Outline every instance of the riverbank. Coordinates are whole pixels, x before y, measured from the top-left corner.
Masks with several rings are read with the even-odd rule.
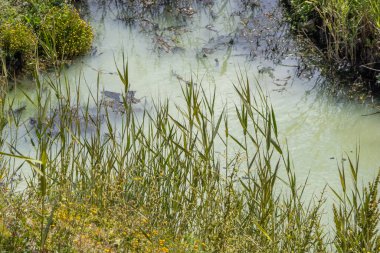
[[[324,58],[331,66],[334,72],[351,80],[360,82],[364,82],[369,90],[379,91],[380,85],[380,6],[378,0],[370,0],[356,1],[350,0],[338,1],[312,0],[314,1],[286,0],[281,0],[288,8],[290,17],[292,21],[294,28],[313,42],[321,50],[321,54]]]

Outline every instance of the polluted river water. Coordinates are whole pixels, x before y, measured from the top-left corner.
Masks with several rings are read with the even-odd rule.
[[[303,182],[308,178],[308,192],[319,194],[327,184],[334,187],[339,185],[338,164],[347,163],[344,158],[347,154],[354,158],[357,146],[360,146],[360,165],[361,181],[365,182],[373,180],[380,167],[380,114],[365,116],[375,111],[371,105],[341,99],[324,92],[324,87],[329,83],[317,68],[303,61],[302,52],[295,38],[289,31],[289,25],[283,21],[283,11],[276,0],[262,0],[259,5],[251,4],[248,9],[244,1],[216,1],[209,5],[203,2],[197,7],[180,9],[183,13],[167,13],[163,9],[159,14],[141,18],[138,22],[130,24],[119,8],[113,3],[105,5],[92,1],[85,7],[86,17],[93,27],[95,34],[94,49],[92,53],[74,61],[63,73],[72,83],[81,78],[81,99],[86,100],[97,87],[98,73],[100,80],[100,89],[115,92],[122,92],[123,88],[116,71],[116,66],[122,66],[123,53],[128,60],[131,89],[136,91],[136,98],[143,98],[143,102],[135,107],[137,111],[152,105],[152,101],[167,99],[174,103],[181,103],[182,95],[181,86],[191,79],[207,91],[215,91],[220,112],[225,105],[231,111],[238,101],[233,85],[237,83],[237,75],[241,72],[248,77],[252,85],[257,82],[268,96],[276,114],[281,143],[289,148],[298,182]],[[17,90],[12,93],[20,101],[25,99]],[[27,108],[25,115],[30,116],[34,113]],[[34,89],[29,89],[28,93],[32,94]]]

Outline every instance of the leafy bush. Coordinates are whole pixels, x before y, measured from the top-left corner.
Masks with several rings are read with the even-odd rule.
[[[93,37],[93,33],[90,25],[80,18],[79,13],[74,9],[66,5],[62,7],[53,7],[42,22],[41,27],[41,38],[42,42],[49,46],[54,48],[59,58],[66,59],[81,55],[87,52],[91,47]]]
[[[1,0],[0,1],[0,23],[1,23],[12,18],[17,16],[17,11],[15,7],[10,5],[9,2]]]
[[[0,0],[0,58],[3,66],[0,75],[5,71],[19,73],[29,68],[35,60],[37,55],[35,50],[39,45],[39,55],[49,65],[63,59],[69,59],[84,54],[90,49],[93,38],[93,33],[91,28],[84,20],[80,18],[79,13],[70,5],[71,1],[61,0],[30,0],[26,1],[16,0]]]
[[[5,60],[8,70],[17,72],[26,67],[32,63],[34,58],[34,54],[37,44],[37,38],[32,29],[20,21],[15,20],[13,21],[6,21],[0,25],[0,51]]]
[[[61,7],[65,5],[65,0],[29,0],[28,3],[24,4],[19,4],[19,5],[22,10],[20,11],[23,15],[23,17],[28,23],[32,25],[35,30],[39,30],[40,28],[41,23],[46,15],[50,11],[52,7]]]

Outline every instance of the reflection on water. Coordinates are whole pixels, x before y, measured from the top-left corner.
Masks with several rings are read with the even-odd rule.
[[[123,89],[115,70],[115,65],[122,66],[122,52],[128,56],[129,71],[132,89],[137,91],[136,96],[146,98],[146,106],[150,106],[150,100],[167,99],[176,103],[181,102],[181,85],[185,85],[184,81],[193,78],[196,83],[211,91],[215,89],[219,99],[220,111],[225,103],[230,110],[238,101],[232,85],[237,82],[237,72],[246,72],[253,84],[256,80],[266,90],[276,112],[282,142],[288,144],[300,183],[309,177],[309,189],[319,191],[327,184],[338,185],[337,164],[341,164],[344,153],[355,155],[356,146],[360,143],[361,169],[364,181],[371,180],[380,167],[380,114],[369,116],[361,116],[373,111],[369,105],[364,105],[338,100],[323,93],[320,83],[325,82],[316,69],[310,68],[302,62],[286,25],[281,22],[281,15],[276,1],[266,1],[259,7],[247,10],[242,8],[238,1],[215,1],[215,5],[202,9],[197,9],[198,13],[179,21],[160,15],[144,21],[149,24],[129,25],[119,20],[120,14],[112,5],[105,9],[94,3],[89,4],[88,17],[96,32],[95,49],[90,55],[78,60],[64,72],[73,83],[82,77],[81,94],[85,102],[90,92],[96,89],[98,72],[102,89],[120,93]],[[20,92],[15,91],[18,100],[25,100]],[[26,112],[26,118],[34,113],[29,108]],[[155,24],[159,25],[159,30],[155,30]],[[29,90],[27,94],[33,94],[33,90]]]

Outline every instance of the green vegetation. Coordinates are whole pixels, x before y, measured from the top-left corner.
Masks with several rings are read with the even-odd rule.
[[[36,60],[36,51],[38,56],[47,67],[59,61],[70,59],[88,52],[91,47],[93,37],[93,33],[91,28],[79,15],[76,9],[62,0],[38,0],[18,1],[0,0],[0,56],[6,68],[0,71],[4,76],[8,73],[13,75],[25,71],[30,71]]]
[[[105,109],[97,95],[93,94],[96,114],[89,104],[82,106],[69,96],[72,85],[65,78],[54,81],[36,76],[37,100],[32,100],[37,110],[35,127],[29,134],[35,149],[35,157],[27,157],[16,149],[16,137],[7,130],[19,125],[18,118],[8,114],[8,125],[1,123],[0,210],[0,248],[8,252],[30,251],[53,252],[291,252],[376,252],[380,249],[379,224],[379,190],[380,175],[370,184],[362,188],[357,181],[359,164],[348,158],[348,166],[339,169],[342,189],[332,188],[331,195],[337,194],[333,209],[335,226],[332,234],[325,232],[330,229],[320,221],[326,215],[323,195],[308,200],[303,197],[304,185],[297,183],[287,151],[279,143],[275,114],[260,88],[253,86],[241,76],[235,88],[240,100],[233,113],[224,111],[217,115],[215,107],[216,97],[197,86],[190,85],[183,88],[184,105],[173,107],[167,102],[155,104],[154,110],[135,113],[125,97],[123,104],[126,113],[117,116],[121,121],[116,130],[112,118],[112,112]],[[127,66],[117,72],[126,90],[130,90]],[[49,107],[52,95],[60,99],[55,110]],[[239,120],[232,125],[239,137],[230,132],[232,116]],[[52,91],[51,95],[42,93],[44,85],[49,85]],[[23,180],[27,187],[20,192],[17,187]],[[17,178],[21,171],[27,175],[24,179]],[[54,111],[54,118],[48,116],[48,111]],[[21,166],[14,161],[24,161]],[[79,88],[76,96],[80,99]],[[51,131],[54,126],[59,131]]]
[[[55,7],[50,10],[41,24],[42,41],[46,44],[54,45],[53,46],[59,58],[63,58],[65,59],[74,57],[83,54],[84,52],[88,52],[91,47],[93,34],[90,26],[85,21],[81,19],[78,12],[67,6],[62,7],[64,8],[59,8]]]
[[[175,106],[169,102],[153,103],[153,107],[138,113],[123,95],[122,114],[107,109],[96,91],[92,91],[91,101],[82,102],[79,86],[73,99],[72,90],[76,83],[69,83],[69,78],[45,79],[37,73],[35,77],[36,98],[26,97],[35,106],[36,116],[30,122],[24,121],[9,108],[5,108],[7,78],[0,79],[0,252],[278,252],[351,252],[375,253],[380,251],[380,199],[378,194],[380,174],[369,184],[362,186],[359,182],[359,157],[351,158],[337,170],[342,188],[329,188],[327,194],[336,198],[333,207],[324,205],[324,194],[309,199],[304,196],[305,184],[297,182],[288,151],[280,144],[275,113],[263,91],[241,73],[234,88],[240,100],[235,108],[217,113],[215,93],[209,93],[191,82],[182,89],[183,104]],[[92,31],[73,8],[62,1],[28,0],[26,5],[20,5],[18,1],[0,1],[0,26],[7,28],[0,30],[2,73],[16,71],[19,65],[24,69],[35,64],[38,57],[56,62],[82,54],[91,48]],[[307,3],[298,15],[305,22],[318,16],[317,7]],[[123,88],[129,92],[128,63],[117,71]],[[333,229],[321,221],[328,215],[328,209],[332,209]],[[25,154],[19,151],[20,141],[32,149],[31,153]],[[29,130],[21,137],[24,125]],[[120,121],[116,127],[114,118]]]
[[[19,71],[23,68],[34,67],[35,54],[37,43],[37,38],[32,29],[20,21],[14,20],[16,21],[7,21],[3,22],[0,26],[0,49],[3,55],[1,55],[5,60],[7,68]]]
[[[373,81],[376,81],[376,77],[380,72],[380,5],[378,0],[313,0],[309,1],[299,0],[284,0],[290,7],[292,11],[291,15],[297,28],[303,31],[323,49],[324,54],[328,60],[338,66],[338,70],[347,72],[355,69],[365,77],[369,78]]]

